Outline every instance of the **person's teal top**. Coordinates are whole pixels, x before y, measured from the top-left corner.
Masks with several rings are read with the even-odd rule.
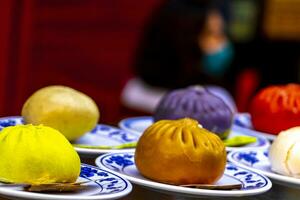
[[[218,77],[223,75],[230,66],[233,58],[234,52],[232,44],[230,42],[226,42],[226,44],[220,49],[214,53],[204,55],[203,57],[202,64],[202,68],[204,73],[208,75]]]

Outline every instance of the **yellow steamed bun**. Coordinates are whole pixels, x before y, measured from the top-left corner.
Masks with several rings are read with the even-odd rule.
[[[38,184],[56,183],[71,182],[75,182],[80,172],[80,159],[77,153],[67,139],[58,131],[52,128],[40,125],[39,126],[29,125],[18,125],[5,128],[0,132],[0,181],[4,182]]]
[[[37,125],[42,124],[56,129],[60,131],[67,139],[71,141],[76,139],[80,137],[85,133],[93,129],[96,125],[99,119],[100,114],[97,106],[95,102],[88,96],[80,92],[69,87],[63,86],[55,85],[42,88],[37,91],[29,97],[23,106],[22,111],[22,116],[24,117],[25,123]]]

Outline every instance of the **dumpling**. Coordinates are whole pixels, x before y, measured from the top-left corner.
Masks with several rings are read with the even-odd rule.
[[[60,132],[52,128],[41,125],[37,126],[31,125],[18,125],[5,128],[0,132],[0,182],[18,183],[39,184],[74,182],[75,182],[80,173],[80,160],[79,156],[70,143]]]
[[[206,184],[213,183],[219,179],[223,175],[226,162],[226,152],[224,144],[218,136],[203,128],[200,128],[197,121],[189,118],[183,118],[185,119],[173,120],[161,120],[155,123],[145,130],[145,131],[138,141],[135,153],[135,161],[137,168],[142,175],[150,179],[160,182],[178,185],[185,184],[191,184],[202,183]]]
[[[217,134],[223,139],[227,137],[229,133],[232,124],[233,118],[233,113],[230,107],[219,97],[210,92],[206,88],[199,86],[192,86],[187,88],[174,90],[169,93],[165,95],[159,103],[154,114],[154,120],[156,121],[164,119],[178,119],[182,118],[187,117],[195,119],[205,128],[212,132]]]
[[[299,152],[300,148],[300,126],[296,127],[294,127],[284,131],[280,132],[272,144],[269,151],[269,157],[271,165],[272,170],[280,174],[297,177],[298,178],[300,178],[300,156]]]
[[[253,125],[255,129],[264,132],[275,134],[277,134],[282,131],[296,126],[300,126],[300,84],[288,84],[286,85],[271,86],[261,89],[252,100],[250,106],[250,112]]]

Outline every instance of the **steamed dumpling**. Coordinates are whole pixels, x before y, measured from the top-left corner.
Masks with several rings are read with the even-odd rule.
[[[272,144],[269,151],[269,156],[272,170],[280,174],[297,177],[298,178],[300,178],[300,153],[299,155],[300,147],[300,126],[296,127],[294,127],[284,131],[280,132],[279,134]]]
[[[250,112],[253,125],[255,129],[260,131],[269,133],[277,135],[278,133],[282,131],[296,126],[300,126],[300,84],[288,84],[286,85],[272,85],[262,89],[258,92],[252,100],[250,106]]]
[[[154,120],[156,121],[164,119],[178,119],[182,118],[187,117],[195,119],[205,128],[217,134],[222,138],[226,138],[228,134],[232,124],[233,118],[233,113],[230,107],[219,97],[213,94],[203,87],[197,86],[194,86],[186,88],[172,91],[164,96],[157,107],[154,116]]]
[[[3,182],[17,183],[40,184],[56,183],[75,182],[80,173],[80,160],[79,156],[70,143],[60,132],[52,128],[41,125],[37,126],[31,125],[17,125],[4,128],[0,133],[0,181]]]
[[[73,141],[80,137],[95,127],[99,119],[100,113],[96,104],[92,98],[83,93],[72,88],[66,86],[56,85],[51,85],[40,89],[35,92],[27,99],[22,108],[22,116],[26,124],[32,124],[37,125],[42,124],[56,129],[60,131],[68,140]]]
[[[160,182],[179,185],[184,184],[203,183],[207,184],[216,182],[223,174],[226,162],[226,152],[224,144],[218,136],[203,128],[200,128],[198,123],[196,120],[185,118],[186,119],[172,120],[162,120],[155,123],[148,128],[139,139],[135,153],[135,161],[137,168],[142,175],[153,180]]]

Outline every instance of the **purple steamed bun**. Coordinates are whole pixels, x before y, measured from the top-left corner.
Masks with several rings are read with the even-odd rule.
[[[210,92],[206,88],[199,86],[191,86],[187,88],[174,90],[166,94],[161,100],[158,105],[154,114],[154,120],[156,121],[164,119],[178,119],[187,117],[195,119],[205,128],[217,134],[223,139],[227,137],[229,133],[232,124],[233,118],[233,113],[231,109],[221,98]]]

